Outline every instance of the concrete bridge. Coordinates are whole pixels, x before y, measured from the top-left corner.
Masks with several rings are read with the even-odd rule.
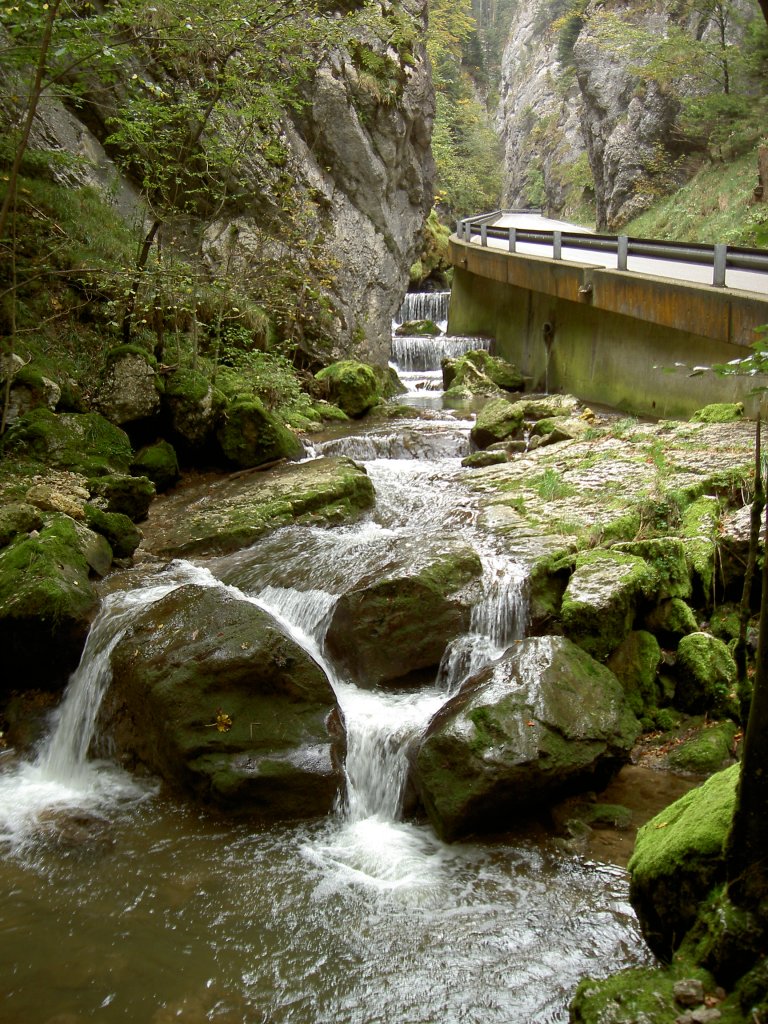
[[[509,211],[460,221],[449,245],[454,271],[448,328],[450,334],[494,337],[496,353],[518,365],[529,379],[531,390],[568,391],[591,403],[610,405],[631,413],[661,417],[686,416],[710,402],[742,400],[753,415],[762,399],[752,394],[757,386],[768,386],[768,377],[718,376],[710,367],[747,357],[762,325],[768,325],[768,252],[722,246],[683,246],[592,233],[527,211]]]

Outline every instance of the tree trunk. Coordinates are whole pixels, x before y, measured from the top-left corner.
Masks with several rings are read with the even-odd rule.
[[[138,293],[143,273],[147,263],[153,242],[162,224],[161,219],[156,219],[152,224],[143,241],[137,262],[136,269],[126,301],[122,323],[122,338],[123,344],[130,344],[132,335],[132,325]]]
[[[733,902],[763,915],[768,911],[768,798],[768,759],[765,753],[765,738],[768,734],[768,557],[763,562],[762,591],[757,659],[750,713],[744,743],[736,809],[726,851],[729,894]]]

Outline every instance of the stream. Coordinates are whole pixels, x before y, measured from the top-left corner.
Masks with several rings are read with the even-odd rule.
[[[622,868],[565,854],[543,828],[533,824],[483,842],[441,843],[428,826],[402,819],[408,748],[443,702],[472,674],[525,634],[525,567],[509,559],[477,525],[478,508],[459,461],[469,450],[467,413],[441,409],[437,357],[469,348],[467,339],[395,339],[392,354],[410,390],[402,400],[414,407],[414,417],[348,426],[346,432],[317,441],[309,457],[343,453],[364,464],[378,494],[374,511],[352,525],[333,528],[287,526],[234,555],[131,571],[126,589],[110,592],[92,629],[81,664],[34,761],[6,763],[0,775],[0,871],[4,887],[1,942],[6,990],[0,1002],[0,1024],[75,1024],[82,1021],[215,1024],[375,1024],[541,1024],[567,1021],[569,998],[582,975],[602,976],[652,960],[640,937]],[[152,779],[132,778],[109,762],[87,759],[100,697],[109,684],[108,653],[138,609],[189,581],[230,591],[270,611],[327,672],[348,723],[347,790],[330,818],[263,829],[218,818],[167,797]],[[468,634],[449,647],[433,685],[414,692],[367,691],[341,676],[324,652],[323,639],[334,601],[352,583],[458,536],[471,542],[483,560],[483,582]]]

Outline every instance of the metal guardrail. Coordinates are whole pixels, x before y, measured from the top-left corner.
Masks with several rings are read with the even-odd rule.
[[[481,246],[487,246],[489,238],[507,240],[509,252],[516,252],[517,242],[522,242],[552,246],[554,260],[562,259],[563,247],[616,254],[618,271],[626,271],[628,257],[635,256],[712,266],[713,270],[712,287],[725,287],[726,269],[738,269],[768,273],[768,251],[724,244],[677,243],[615,235],[495,226],[492,222],[505,215],[524,214],[540,214],[540,210],[498,210],[491,213],[462,219],[457,222],[457,235],[460,240],[471,242],[472,235],[479,233]]]

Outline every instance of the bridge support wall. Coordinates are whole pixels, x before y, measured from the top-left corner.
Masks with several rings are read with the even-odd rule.
[[[768,380],[745,377],[718,378],[714,373],[697,369],[748,355],[756,327],[768,321],[768,301],[747,294],[515,254],[462,243],[454,238],[451,245],[454,273],[449,320],[450,334],[487,336],[496,339],[496,353],[518,365],[529,381],[528,390],[568,391],[589,402],[607,405],[635,414],[662,417],[684,417],[711,402],[743,401],[752,415],[758,410],[759,398],[749,395],[757,383],[768,384]]]

